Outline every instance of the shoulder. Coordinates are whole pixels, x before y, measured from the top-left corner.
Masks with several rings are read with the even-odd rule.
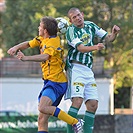
[[[48,47],[59,47],[61,45],[61,41],[59,36],[55,36],[57,37],[48,38],[44,39],[43,44],[44,44]]]
[[[94,30],[100,30],[101,29],[98,25],[91,21],[85,21],[84,23],[86,28],[87,27],[92,28]]]
[[[39,40],[43,40],[44,38],[41,36],[37,36],[33,39]]]
[[[76,34],[79,30],[81,28],[76,27],[76,26],[72,24],[68,27],[67,32],[67,34]]]
[[[94,24],[94,22],[90,21],[84,21],[84,24]]]
[[[49,41],[54,42],[60,42],[60,37],[59,36],[55,36],[57,37],[49,38]]]
[[[34,39],[29,41],[30,48],[31,47],[35,47],[41,45],[41,44],[44,39],[44,38],[40,36],[36,36]]]
[[[35,43],[40,43],[41,44],[44,39],[44,38],[40,36],[36,36],[33,40],[30,40]]]
[[[84,21],[85,26],[86,25],[93,26],[97,26],[94,22],[90,21]]]
[[[72,24],[68,27],[67,31],[74,30],[76,27]]]

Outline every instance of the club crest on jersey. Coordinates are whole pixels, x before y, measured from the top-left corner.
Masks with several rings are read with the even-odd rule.
[[[87,34],[83,34],[82,39],[81,37],[81,41],[84,43],[82,44],[88,44],[90,41],[90,36]]]

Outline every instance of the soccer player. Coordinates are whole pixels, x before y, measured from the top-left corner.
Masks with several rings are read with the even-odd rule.
[[[64,72],[64,67],[65,65],[63,59],[64,50],[62,46],[61,45],[59,36],[57,36],[57,22],[54,18],[50,17],[43,17],[40,22],[40,26],[38,28],[39,32],[39,36],[36,37],[32,40],[23,42],[11,48],[6,52],[11,55],[11,56],[16,54],[17,52],[17,57],[19,60],[26,61],[30,61],[41,62],[41,66],[43,75],[44,85],[39,95],[38,99],[39,103],[38,108],[39,112],[38,121],[38,133],[48,133],[48,119],[50,115],[54,116],[64,121],[73,126],[74,130],[75,133],[80,133],[82,130],[83,121],[80,118],[79,120],[69,115],[57,107],[66,91],[67,87],[67,80],[66,76]],[[31,47],[29,48],[39,47],[41,53],[37,55],[27,56],[20,50],[23,50],[28,48]]]
[[[83,102],[83,100],[86,106],[86,110],[84,116],[84,128],[83,126],[84,133],[92,133],[94,124],[95,114],[98,104],[98,97],[96,81],[95,82],[94,74],[92,71],[92,64],[93,60],[92,51],[101,50],[105,47],[102,43],[98,43],[97,45],[94,45],[93,41],[94,37],[98,37],[107,41],[114,41],[120,29],[118,26],[114,25],[112,29],[112,33],[108,34],[106,31],[101,28],[100,28],[94,23],[90,21],[84,21],[84,17],[83,12],[81,12],[78,8],[72,7],[68,12],[68,16],[70,21],[72,25],[70,26],[69,27],[66,33],[66,36],[68,44],[68,54],[66,63],[67,63],[68,84],[68,88],[67,92],[65,96],[65,99],[71,99],[72,103],[68,112],[70,115],[76,118],[79,110]],[[73,132],[70,125],[68,125],[68,133],[73,133]]]

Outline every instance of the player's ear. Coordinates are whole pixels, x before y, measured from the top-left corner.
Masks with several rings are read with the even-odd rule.
[[[69,19],[70,24],[71,23],[71,19]]]
[[[84,13],[82,11],[81,13],[84,18]]]
[[[44,29],[44,33],[48,33],[47,29]]]

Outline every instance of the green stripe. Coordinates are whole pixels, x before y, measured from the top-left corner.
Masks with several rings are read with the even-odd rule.
[[[91,118],[95,118],[95,114],[94,113],[86,112],[85,115],[91,117]]]
[[[75,113],[79,112],[78,111],[78,109],[73,107],[72,107],[68,110]]]

